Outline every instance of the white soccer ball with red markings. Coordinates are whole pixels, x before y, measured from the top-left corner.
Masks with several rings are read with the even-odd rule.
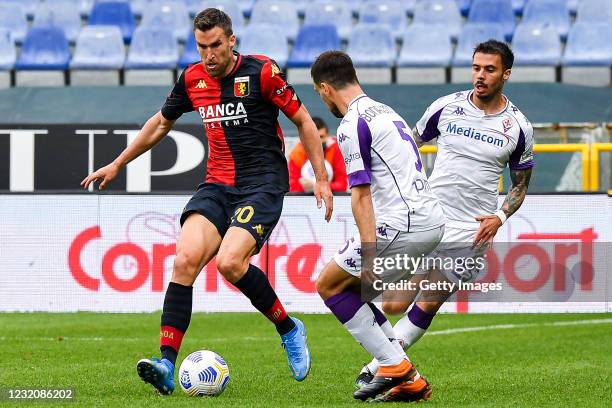
[[[224,359],[213,351],[205,350],[200,350],[189,354],[182,362],[179,369],[179,383],[184,392],[189,396],[219,396],[226,388],[230,379],[229,368]]]

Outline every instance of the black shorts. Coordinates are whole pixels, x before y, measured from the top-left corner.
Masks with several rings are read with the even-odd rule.
[[[202,215],[215,225],[221,237],[225,235],[230,226],[239,227],[248,231],[255,239],[258,252],[269,237],[281,215],[285,191],[263,186],[244,187],[240,188],[214,183],[204,183],[199,185],[196,192],[184,208],[180,221],[181,227],[188,215],[195,212]]]

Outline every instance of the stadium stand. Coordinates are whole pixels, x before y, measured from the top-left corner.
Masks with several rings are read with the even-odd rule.
[[[454,83],[471,82],[471,64],[473,52],[475,45],[486,40],[491,39],[504,40],[504,33],[502,28],[499,24],[485,23],[468,23],[463,27],[452,63],[451,80]]]
[[[566,40],[570,25],[570,20],[569,11],[566,5],[566,0],[530,0],[527,4],[524,10],[522,21],[524,23],[542,25],[549,25],[557,30],[563,41]]]
[[[576,22],[605,22],[612,25],[612,0],[583,0],[578,3]]]
[[[274,60],[280,67],[284,67],[287,63],[289,55],[288,47],[285,38],[285,34],[281,26],[277,25],[261,24],[249,24],[245,29],[242,40],[239,45],[239,49],[241,53],[246,54],[265,55]]]
[[[84,18],[86,18],[89,16],[94,3],[94,0],[77,0],[78,2],[80,15]]]
[[[125,85],[171,85],[174,81],[174,74],[173,70],[177,66],[179,58],[179,48],[173,32],[169,29],[165,28],[140,27],[135,30],[125,66]]]
[[[366,0],[361,6],[359,13],[359,22],[365,24],[377,24],[387,26],[396,40],[400,40],[406,27],[407,21],[405,10],[400,1],[396,0]]]
[[[456,0],[456,2],[463,17],[464,16],[468,16],[472,0]]]
[[[428,31],[432,32],[439,29],[443,26],[446,31],[450,31],[452,38],[456,41],[461,30],[462,24],[462,20],[460,12],[454,0],[433,0],[431,1],[421,1],[417,2],[414,11],[413,25],[418,24],[425,26],[429,26]]]
[[[352,12],[347,2],[329,0],[317,0],[306,7],[304,21],[304,26],[313,25],[334,25],[337,29],[337,33],[342,40],[346,41],[350,35],[353,25],[353,21]]]
[[[254,24],[269,24],[279,26],[285,34],[284,36],[290,41],[294,41],[299,30],[300,25],[297,10],[294,4],[287,1],[279,0],[258,0],[255,4],[253,8],[249,25]]]
[[[567,44],[563,58],[562,78],[564,83],[598,86],[607,86],[611,85],[610,76],[610,67],[612,63],[612,24],[604,22],[576,22],[569,31]]]
[[[147,8],[143,11],[140,27],[157,28],[161,27],[169,29],[173,32],[176,39],[180,42],[185,42],[187,36],[191,31],[191,23],[186,6],[183,1],[161,0],[155,0],[149,4]]]
[[[473,0],[468,17],[468,23],[485,23],[496,24],[502,27],[503,33],[507,41],[511,41],[515,26],[515,18],[511,2],[510,0]]]
[[[390,83],[392,75],[391,68],[394,64],[396,57],[396,48],[394,39],[388,26],[380,24],[368,24],[360,23],[354,28],[349,41],[347,52],[351,57],[355,66],[357,71],[357,75],[362,83]]]
[[[247,18],[251,16],[253,5],[254,7],[255,0],[237,0],[244,17],[248,17]]]
[[[189,35],[185,44],[183,52],[179,60],[179,68],[183,69],[192,63],[199,61],[200,57],[197,48],[195,38],[193,35]]]
[[[28,24],[25,7],[22,4],[10,1],[0,2],[0,28],[8,31],[11,33],[11,37],[13,41],[19,44],[23,42],[28,30]]]
[[[310,66],[319,54],[328,50],[337,50],[341,49],[341,43],[335,26],[327,24],[325,25],[305,25],[301,28],[288,61],[288,67],[287,72],[290,83],[297,84],[308,84],[312,82],[310,75]]]
[[[123,38],[125,43],[130,43],[135,27],[135,18],[129,3],[122,1],[97,1],[93,7],[89,19],[89,25],[115,25],[119,27],[122,33]]]
[[[10,88],[11,84],[11,70],[14,68],[16,60],[16,48],[9,31],[5,29],[0,29],[0,89]]]
[[[69,45],[63,30],[55,27],[34,27],[29,30],[24,41],[20,54],[16,63],[16,82],[18,86],[61,86],[65,85],[65,71],[68,67],[70,56]]]
[[[66,37],[70,43],[74,43],[81,29],[81,17],[79,9],[74,7],[76,3],[72,0],[56,0],[54,1],[45,1],[40,3],[36,9],[34,15],[33,27],[55,27],[63,30]]]
[[[71,85],[104,86],[119,85],[120,81],[120,70],[123,68],[125,60],[125,50],[121,33],[118,27],[114,26],[87,26],[82,29],[77,39],[75,51],[73,58],[70,64],[70,74]]]
[[[517,26],[514,36],[513,43],[513,51],[515,55],[514,65],[512,72],[511,80],[517,82],[556,82],[556,67],[559,63],[561,59],[562,45],[557,31],[554,25],[547,24],[543,25],[536,23],[523,22]]]
[[[527,3],[527,0],[512,0],[512,7],[514,12],[517,16],[521,16],[523,13],[525,4]]]
[[[217,8],[228,14],[232,20],[232,25],[233,31],[237,38],[240,38],[245,27],[243,15],[239,5],[236,1],[230,0],[208,0],[202,1],[200,0],[199,6],[197,12],[209,7]],[[189,32],[191,33],[192,25],[190,21],[189,28]]]
[[[442,28],[442,26],[433,30],[429,30],[427,25],[417,24],[412,24],[406,31],[403,38],[401,50],[398,58],[397,83],[420,84],[437,84],[446,82],[446,68],[450,63],[452,56],[452,48],[451,35],[449,31]]]

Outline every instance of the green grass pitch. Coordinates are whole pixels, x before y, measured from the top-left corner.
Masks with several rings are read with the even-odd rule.
[[[55,387],[74,387],[76,401],[71,403],[27,402],[12,404],[21,407],[35,405],[47,406],[162,407],[194,406],[235,407],[356,406],[363,404],[352,399],[353,381],[368,355],[331,315],[298,315],[306,323],[313,360],[312,372],[303,383],[292,380],[275,330],[261,315],[248,313],[194,314],[178,360],[197,349],[211,349],[224,357],[230,368],[231,379],[227,390],[220,397],[201,399],[189,398],[178,388],[171,397],[159,397],[137,377],[135,366],[137,359],[158,355],[159,314],[98,314],[92,313],[58,314],[38,313],[28,314],[0,314],[0,387],[32,388]],[[428,334],[409,351],[409,356],[433,387],[432,399],[424,407],[514,407],[609,406],[612,394],[612,314],[484,315],[460,315],[442,314],[435,319]]]

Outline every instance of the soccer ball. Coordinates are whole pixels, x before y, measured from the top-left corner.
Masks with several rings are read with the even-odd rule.
[[[228,366],[222,357],[212,351],[206,350],[200,350],[189,354],[182,362],[179,369],[179,383],[184,392],[189,396],[218,396],[224,391],[228,384],[230,379],[229,370]]]

